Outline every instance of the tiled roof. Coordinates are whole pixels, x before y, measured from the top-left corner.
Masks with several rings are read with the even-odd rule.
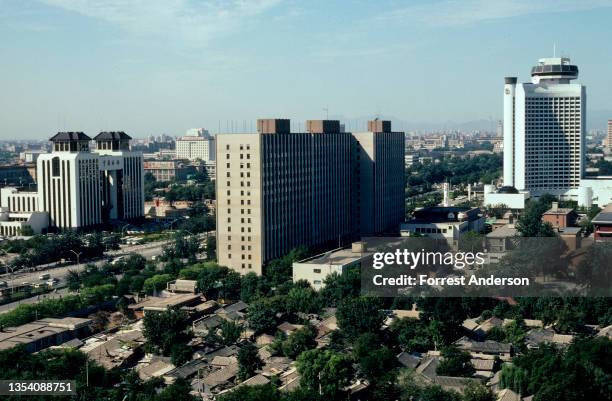
[[[105,140],[128,140],[133,139],[123,131],[115,131],[109,132],[111,131],[107,132],[100,132],[96,137],[95,135],[94,140],[98,141]]]
[[[65,141],[86,140],[88,141],[92,139],[91,138],[82,132],[58,132],[57,134],[50,138],[50,141]]]

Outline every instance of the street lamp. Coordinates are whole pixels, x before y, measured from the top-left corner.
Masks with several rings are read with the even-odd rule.
[[[77,269],[80,265],[80,256],[82,253],[83,252],[78,252],[78,253],[75,251],[71,249],[70,251],[74,254],[75,254],[77,261]]]

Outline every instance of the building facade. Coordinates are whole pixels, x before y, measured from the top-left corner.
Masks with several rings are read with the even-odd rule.
[[[528,191],[534,195],[553,192],[559,194],[578,188],[585,169],[583,157],[585,144],[586,122],[586,88],[582,85],[570,82],[578,77],[578,67],[571,64],[569,58],[544,58],[531,70],[532,82],[517,84],[517,78],[506,78],[504,91],[504,185]]]
[[[129,148],[130,137],[122,132],[102,132],[94,138],[97,146],[95,151],[89,151],[90,138],[83,133],[63,132],[52,137],[53,149],[51,153],[39,156],[37,161],[39,205],[45,211],[49,212],[50,226],[60,228],[77,228],[93,226],[111,220],[120,220],[144,216],[144,178],[142,154],[138,152],[131,152]]]
[[[129,151],[130,136],[122,132],[103,132],[94,138],[97,146],[95,151],[90,151],[91,138],[81,132],[61,132],[50,139],[53,145],[51,153],[41,154],[37,160],[37,192],[21,192],[13,188],[4,188],[0,200],[3,211],[3,219],[9,224],[19,217],[22,223],[35,216],[37,223],[32,228],[37,233],[49,227],[62,229],[67,228],[73,229],[93,226],[113,220],[126,220],[144,216],[144,178],[142,153]],[[43,216],[48,225],[41,224]]]
[[[609,149],[612,149],[612,120],[608,120],[607,135],[607,145]]]
[[[590,207],[593,203],[604,206],[612,201],[612,180],[608,177],[585,178],[586,94],[586,86],[571,82],[578,78],[578,67],[570,62],[569,58],[542,58],[531,71],[531,83],[517,83],[517,77],[505,77],[504,94],[503,151],[504,155],[503,170],[503,188],[513,188],[526,197],[538,197],[544,194],[552,194],[563,200],[575,200],[582,206]],[[494,191],[485,194],[485,204],[502,204],[509,195]]]
[[[381,135],[380,139],[372,139],[373,133],[364,133],[361,141],[353,134],[342,132],[338,121],[308,121],[306,133],[290,133],[289,120],[258,120],[258,134],[225,134],[217,136],[217,242],[219,263],[242,273],[254,272],[261,275],[263,266],[267,261],[282,256],[297,246],[304,245],[308,246],[330,244],[338,245],[353,238],[361,233],[355,231],[367,224],[368,235],[397,226],[403,219],[405,204],[396,202],[397,195],[367,193],[378,189],[382,192],[397,190],[396,180],[381,176],[390,172],[391,166],[401,166],[392,173],[401,175],[401,193],[403,198],[403,132],[392,135]],[[355,208],[361,201],[360,194],[365,194],[362,201],[370,208],[390,206],[402,209],[394,211],[380,211]],[[362,216],[363,226],[354,226],[352,218],[356,215]],[[357,163],[362,158],[378,160],[378,165]],[[398,160],[392,163],[385,160],[390,154],[397,155]],[[389,148],[396,145],[400,151],[390,152]],[[400,216],[402,220],[391,221]],[[385,140],[391,143],[385,146]]]
[[[205,162],[215,161],[215,138],[208,133],[208,131],[201,129],[199,129],[194,132],[192,130],[188,131],[188,135],[182,137],[176,140],[176,159],[199,160]]]
[[[166,161],[144,161],[144,169],[145,173],[150,173],[158,182],[179,181],[185,181],[188,175],[197,173],[195,166],[188,165],[178,160],[168,160]]]

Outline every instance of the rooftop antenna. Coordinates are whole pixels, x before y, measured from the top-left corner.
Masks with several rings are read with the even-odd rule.
[[[553,57],[557,58],[556,57],[556,42],[554,42],[553,45]]]
[[[326,120],[329,120],[329,109],[330,108],[326,107],[322,109],[324,110],[323,111],[327,112],[326,113]]]

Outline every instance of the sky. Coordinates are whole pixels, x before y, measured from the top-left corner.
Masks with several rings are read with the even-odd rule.
[[[587,85],[588,111],[612,111],[612,2],[608,0],[409,0],[307,0],[0,0],[0,140],[21,139],[44,139],[61,130],[82,131],[92,135],[104,130],[122,130],[135,137],[160,134],[181,135],[189,128],[200,127],[222,132],[251,130],[257,117],[288,117],[301,128],[305,119],[340,118],[353,130],[362,129],[361,120],[378,116],[393,119],[406,132],[424,126],[452,127],[471,120],[496,120],[501,117],[503,76],[518,76],[520,81],[528,81],[530,69],[539,58],[552,56],[554,46],[558,55],[569,56],[580,69],[580,82]]]

